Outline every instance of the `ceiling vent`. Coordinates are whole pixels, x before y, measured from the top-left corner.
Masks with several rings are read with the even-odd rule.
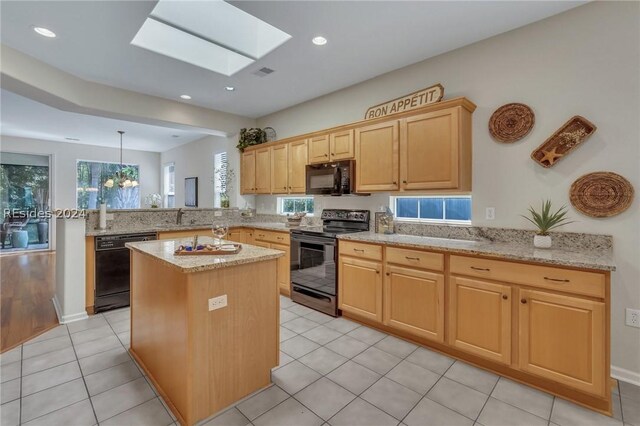
[[[267,67],[264,67],[260,69],[252,73],[252,74],[257,76],[260,77],[264,77],[274,72],[274,70]]]

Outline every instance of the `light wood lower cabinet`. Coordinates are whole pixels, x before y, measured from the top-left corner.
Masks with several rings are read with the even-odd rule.
[[[287,254],[277,259],[277,281],[281,294],[290,295],[291,280],[290,279],[290,237],[288,233],[284,232],[273,231],[257,229],[253,229],[250,237],[249,237],[247,243],[266,248],[283,251]]]
[[[449,292],[449,344],[459,349],[505,364],[511,364],[511,298],[512,290],[511,286],[498,284],[479,280],[456,277],[450,277]]]
[[[227,236],[224,238],[227,240],[232,241],[243,244],[249,243],[249,235],[250,231],[245,228],[231,228],[228,232]]]
[[[378,322],[382,322],[382,262],[359,259],[344,256],[340,256],[339,261],[339,308],[345,312],[349,312],[367,319]]]
[[[444,341],[444,275],[405,267],[386,265],[385,270],[383,302],[384,308],[384,324],[406,332],[416,336],[440,342]]]
[[[605,303],[576,297],[539,291],[519,289],[519,369],[526,371],[596,395],[605,395],[605,387],[608,382],[603,366],[605,362]]]

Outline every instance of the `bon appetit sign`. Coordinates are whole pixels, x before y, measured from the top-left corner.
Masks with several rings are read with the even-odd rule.
[[[426,105],[438,102],[443,98],[444,88],[440,83],[432,86],[387,102],[382,104],[371,107],[366,111],[365,120],[370,119],[377,118],[396,113],[408,111],[422,107]]]

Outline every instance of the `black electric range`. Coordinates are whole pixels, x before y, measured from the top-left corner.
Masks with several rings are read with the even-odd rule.
[[[370,212],[365,210],[324,209],[321,215],[323,226],[310,226],[291,229],[291,297],[293,301],[333,316],[338,316],[337,301],[337,263],[338,259],[337,236],[341,234],[369,231]]]

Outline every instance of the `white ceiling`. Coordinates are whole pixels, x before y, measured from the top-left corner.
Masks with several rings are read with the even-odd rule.
[[[1,135],[65,142],[77,143],[119,148],[119,140],[118,129],[126,132],[123,139],[123,148],[129,149],[160,152],[208,136],[204,134],[107,118],[74,113],[59,110],[5,90],[0,90]],[[69,141],[67,137],[80,139],[80,141]]]
[[[155,1],[1,1],[0,6],[2,43],[77,76],[89,80],[130,90],[177,100],[180,94],[191,94],[193,104],[250,117],[259,117],[425,59],[559,13],[584,3],[572,1],[493,1],[409,2],[387,1],[380,2],[332,1],[243,1],[230,3],[293,36],[291,40],[233,76],[228,77],[133,46],[130,42],[155,5]],[[41,38],[32,30],[32,26],[44,26],[56,32],[56,39]],[[315,35],[324,35],[330,42],[320,48],[309,41]],[[276,71],[263,78],[252,74],[265,66]],[[225,92],[224,86],[236,86],[236,92]],[[434,83],[425,75],[425,86]]]

